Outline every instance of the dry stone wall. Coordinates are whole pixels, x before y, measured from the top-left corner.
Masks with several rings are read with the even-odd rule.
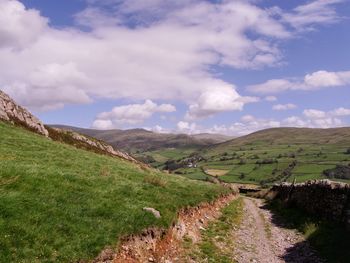
[[[275,185],[271,190],[276,193],[276,198],[280,199],[290,204],[302,209],[307,212],[327,219],[342,222],[346,224],[350,229],[350,185],[345,183],[335,182],[328,180],[316,180],[312,181],[309,181],[305,183],[295,184],[284,183],[280,185]]]
[[[0,119],[16,123],[26,127],[34,131],[47,137],[49,134],[47,130],[44,126],[43,123],[28,111],[15,103],[9,96],[0,90]]]

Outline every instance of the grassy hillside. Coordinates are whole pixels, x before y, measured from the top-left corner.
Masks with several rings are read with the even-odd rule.
[[[178,208],[213,199],[227,190],[215,185],[193,181],[173,175],[167,175],[142,169],[126,161],[77,149],[71,146],[55,142],[25,130],[0,122],[0,262],[75,262],[94,258],[105,246],[115,246],[121,236],[139,232],[143,229],[152,226],[167,227],[173,222]],[[162,215],[161,219],[155,219],[153,215],[142,210],[144,206],[157,208]]]
[[[323,171],[334,168],[338,165],[344,165],[346,166],[350,164],[350,156],[347,152],[350,145],[350,128],[322,129],[292,128],[276,128],[258,132],[207,148],[198,153],[206,159],[198,163],[196,168],[183,168],[174,172],[181,173],[186,177],[204,179],[210,174],[219,176],[223,181],[262,184],[269,184],[284,181],[292,181],[295,179],[300,182],[312,179],[328,179],[350,182],[350,178],[330,178],[324,175]]]

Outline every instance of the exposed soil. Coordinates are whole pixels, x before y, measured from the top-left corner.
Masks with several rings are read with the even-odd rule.
[[[232,257],[232,262],[245,263],[253,262],[258,263],[279,263],[283,262],[292,263],[322,263],[323,261],[319,259],[316,253],[302,235],[296,231],[285,226],[282,219],[273,214],[267,209],[263,200],[259,199],[244,197],[243,200],[244,204],[243,219],[240,225],[231,230],[231,234],[233,242]],[[167,231],[163,230],[150,229],[139,235],[129,237],[122,242],[117,253],[111,249],[105,249],[94,262],[102,263],[124,263],[149,262],[172,263],[195,262],[189,255],[188,251],[182,247],[185,238],[190,238],[194,244],[198,243],[201,239],[201,231],[205,230],[209,222],[217,219],[221,214],[220,210],[231,202],[236,197],[233,195],[220,198],[212,204],[203,204],[195,208],[191,208],[181,211],[179,214],[177,223]]]
[[[315,252],[301,234],[292,229],[285,228],[282,220],[274,215],[268,210],[265,207],[264,201],[260,199],[244,198],[244,213],[242,222],[239,229],[233,230],[232,235],[235,241],[235,247],[233,253],[233,259],[239,263],[257,262],[262,263],[278,263],[282,262],[295,263],[315,263],[322,262],[317,256]]]
[[[201,231],[207,226],[209,222],[218,218],[221,214],[220,210],[232,201],[236,197],[234,194],[217,199],[214,203],[205,203],[197,207],[185,209],[179,213],[177,222],[168,230],[150,229],[142,233],[141,235],[131,236],[122,241],[116,253],[114,249],[105,249],[94,262],[97,263],[126,263],[147,262],[176,263],[190,262],[191,260],[183,250],[182,243],[185,237],[191,238],[195,244],[201,237]]]

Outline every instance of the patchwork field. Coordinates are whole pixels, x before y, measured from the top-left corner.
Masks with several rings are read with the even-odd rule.
[[[311,129],[300,129],[299,132],[303,135],[295,135],[294,140],[287,137],[283,140],[280,134],[274,138],[270,133],[277,131],[269,130],[261,132],[255,137],[251,135],[224,143],[198,151],[197,154],[201,156],[203,160],[196,162],[196,168],[186,167],[173,171],[179,173],[186,177],[193,178],[193,173],[197,179],[206,180],[208,174],[214,176],[219,176],[222,181],[229,182],[263,184],[270,184],[283,181],[294,181],[301,182],[313,179],[329,179],[347,182],[350,182],[350,177],[343,178],[331,177],[324,175],[325,170],[332,169],[340,165],[347,166],[350,164],[350,155],[348,151],[350,145],[350,141],[348,135],[350,129],[346,128],[342,128],[338,135],[334,130],[328,135],[319,134],[328,130],[323,130],[318,133]],[[293,131],[289,134],[297,134],[298,129],[289,128]],[[217,173],[207,171],[226,171]],[[265,132],[265,137],[260,134]],[[256,137],[262,137],[258,141]],[[321,143],[316,143],[318,139]]]

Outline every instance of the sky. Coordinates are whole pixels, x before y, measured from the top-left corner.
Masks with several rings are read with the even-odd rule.
[[[64,0],[57,1],[37,0],[0,0],[0,88],[48,124],[63,124],[96,129],[115,129],[144,128],[157,132],[171,132],[192,134],[206,132],[239,136],[263,129],[275,127],[298,127],[325,128],[349,126],[350,122],[350,0],[296,0],[292,1],[260,0]]]

